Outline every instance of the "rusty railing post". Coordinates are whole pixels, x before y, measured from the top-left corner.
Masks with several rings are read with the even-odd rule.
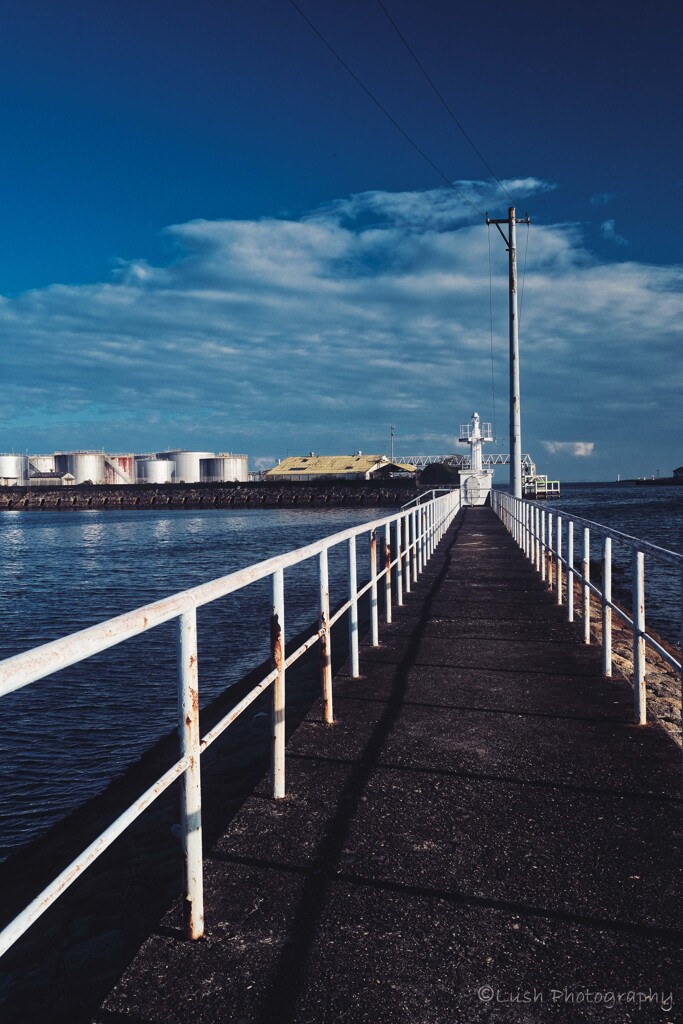
[[[202,843],[199,709],[196,608],[180,614],[178,621],[177,650],[179,731],[181,757],[189,756],[190,763],[183,773],[181,785],[181,837],[183,852],[184,876],[184,898],[183,905],[185,934],[188,939],[202,938],[204,931]]]
[[[399,607],[403,605],[403,577],[402,554],[402,527],[401,520],[399,517],[395,523],[395,539],[396,559],[397,603]]]
[[[377,570],[377,531],[373,529],[370,534],[370,575],[371,579],[370,604],[371,646],[375,647],[379,646],[378,605]]]
[[[583,599],[584,641],[584,643],[589,645],[591,641],[590,626],[590,533],[589,528],[585,527],[583,533],[583,550],[582,565],[583,587],[582,591]]]
[[[391,542],[390,525],[387,524],[384,531],[385,565],[385,609],[386,621],[389,625],[392,621],[392,579],[391,556]]]
[[[644,564],[644,556],[642,552],[634,549],[632,562],[633,588],[633,656],[634,678],[634,700],[635,720],[637,724],[645,725],[647,719],[645,674],[645,642],[644,638],[645,626]]]
[[[276,569],[272,576],[271,650],[271,665],[278,673],[272,686],[271,719],[272,734],[271,771],[272,793],[274,799],[282,799],[285,795],[285,627],[284,604],[284,574],[282,569]]]
[[[569,623],[574,621],[574,522],[571,518],[568,523],[567,558],[567,615]]]
[[[612,676],[612,610],[611,606],[612,596],[612,538],[605,535],[603,542],[603,576],[602,599],[602,663],[603,675],[608,678]]]
[[[328,550],[325,548],[319,552],[318,565],[319,585],[320,627],[321,632],[320,647],[320,665],[324,712],[324,720],[326,724],[332,724],[334,720],[332,685],[331,640],[330,624]]]

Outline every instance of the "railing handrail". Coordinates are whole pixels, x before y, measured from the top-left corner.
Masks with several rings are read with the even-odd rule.
[[[271,688],[271,766],[273,798],[285,796],[285,670],[315,643],[321,642],[320,670],[325,723],[333,723],[331,656],[331,627],[348,611],[350,675],[359,677],[358,598],[369,592],[371,644],[378,646],[378,582],[383,579],[386,622],[391,622],[393,595],[400,606],[460,507],[460,491],[451,491],[416,506],[321,538],[317,541],[151,603],[0,662],[0,697],[176,618],[178,622],[177,669],[178,680],[180,756],[178,760],[137,799],[0,932],[1,956],[143,811],[177,779],[181,781],[181,835],[185,873],[185,930],[188,938],[200,938],[203,933],[203,908],[200,761],[202,752],[266,689]],[[199,729],[199,688],[196,609],[270,576],[272,583],[270,627],[271,671],[202,738]],[[284,583],[284,570],[318,557],[319,602],[319,627],[294,651],[286,654]],[[330,616],[328,566],[328,550],[347,542],[348,599]],[[370,580],[357,584],[356,538],[368,534],[370,539]],[[383,531],[383,545],[377,541]]]
[[[584,518],[552,505],[536,502],[531,499],[521,499],[530,505],[562,517],[564,519],[598,531],[604,536],[609,536],[619,542],[646,552],[663,561],[678,566],[683,566],[683,554],[666,549],[650,542],[599,523]]]
[[[0,697],[22,687],[95,655],[179,616],[185,611],[205,605],[270,576],[277,570],[294,566],[313,557],[321,552],[374,529],[380,529],[388,522],[392,523],[400,517],[399,513],[330,535],[308,545],[251,565],[226,575],[155,601],[61,638],[20,653],[0,662]]]
[[[555,591],[558,607],[566,594],[567,617],[570,622],[574,621],[574,582],[578,584],[582,610],[584,643],[591,644],[591,597],[597,598],[601,607],[602,672],[606,678],[612,677],[612,617],[613,613],[631,628],[634,700],[634,716],[637,724],[644,725],[647,721],[646,650],[648,646],[681,676],[681,695],[683,699],[683,555],[559,509],[496,490],[492,498],[493,507],[516,542],[551,590]],[[681,652],[678,659],[647,631],[645,613],[645,553],[664,564],[678,569],[680,581],[680,634]],[[631,553],[632,615],[627,614],[612,598],[612,539],[628,546]],[[591,580],[591,531],[602,538],[602,577],[599,588]],[[579,566],[574,563],[575,524],[582,528],[582,543],[579,553]],[[564,534],[566,534],[566,556],[563,551]],[[563,570],[566,574],[563,595]]]
[[[434,499],[438,495],[442,495],[451,493],[455,490],[459,490],[459,485],[455,484],[451,487],[445,487],[432,489],[429,491],[423,492],[418,495],[402,506],[400,510],[402,512],[408,510],[414,506],[418,506]]]

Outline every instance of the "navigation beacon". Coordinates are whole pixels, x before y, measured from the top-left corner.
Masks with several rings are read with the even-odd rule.
[[[492,486],[493,469],[483,469],[482,448],[483,443],[493,441],[493,437],[490,423],[480,423],[479,413],[474,412],[471,418],[471,423],[460,426],[460,432],[459,441],[470,445],[470,468],[460,470],[460,485],[464,503],[470,505],[484,505],[490,503],[490,494]]]

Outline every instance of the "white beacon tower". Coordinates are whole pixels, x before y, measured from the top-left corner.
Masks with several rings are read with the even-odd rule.
[[[483,443],[493,441],[493,437],[490,423],[481,423],[478,412],[474,412],[471,418],[471,422],[460,426],[460,432],[459,441],[470,444],[470,468],[460,470],[460,484],[463,503],[469,505],[484,505],[489,502],[493,476],[493,470],[483,468],[482,447]]]

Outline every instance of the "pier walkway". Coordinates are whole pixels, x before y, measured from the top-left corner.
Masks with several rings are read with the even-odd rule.
[[[623,681],[602,679],[598,650],[585,646],[490,508],[463,510],[403,605],[381,632],[379,648],[361,647],[361,679],[336,678],[334,727],[324,725],[318,704],[287,742],[287,799],[273,802],[266,783],[247,801],[205,860],[206,938],[193,943],[181,939],[181,908],[173,907],[94,1018],[100,1024],[201,1024],[220,1021],[224,1024],[450,1024],[454,1022],[599,1021],[678,1021],[682,1018],[681,953],[683,930],[680,755],[657,726],[633,726],[631,689]]]

